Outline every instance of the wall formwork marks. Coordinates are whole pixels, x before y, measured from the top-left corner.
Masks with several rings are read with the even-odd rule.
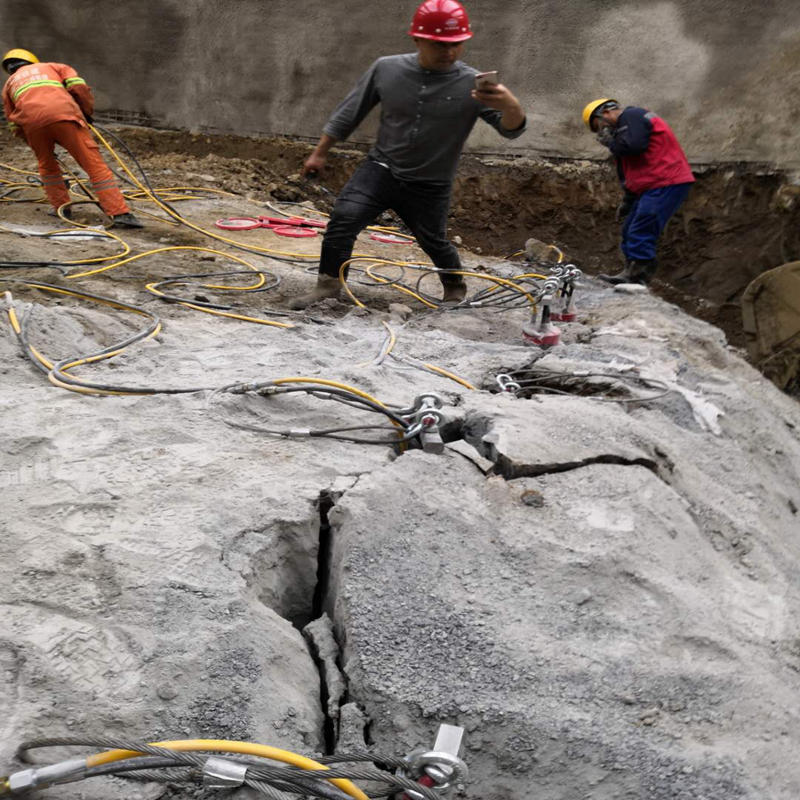
[[[800,21],[795,0],[766,0],[757,9],[743,0],[512,0],[503,3],[474,0],[467,3],[475,32],[463,59],[481,69],[498,69],[504,82],[521,98],[529,114],[529,132],[515,142],[503,142],[489,127],[479,123],[468,144],[472,150],[595,158],[603,153],[581,125],[580,112],[585,102],[604,95],[656,110],[673,126],[692,161],[753,161],[800,167],[798,132],[800,115]],[[95,89],[100,109],[113,110],[124,120],[202,131],[317,137],[328,114],[364,69],[378,56],[412,50],[406,31],[415,4],[387,0],[283,3],[272,0],[33,0],[1,0],[0,5],[0,46],[31,48],[41,59],[72,63]],[[375,115],[355,134],[354,141],[367,141],[375,125]]]

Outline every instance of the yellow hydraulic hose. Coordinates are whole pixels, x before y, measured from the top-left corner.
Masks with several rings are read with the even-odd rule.
[[[522,274],[514,275],[512,279],[514,281],[527,278],[541,279],[544,280],[549,277],[538,273],[524,273]]]
[[[210,751],[242,754],[270,759],[304,769],[318,771],[328,771],[328,767],[304,756],[285,750],[257,743],[210,739],[195,739],[157,742],[150,745],[184,752],[189,751]],[[138,757],[145,754],[135,751],[115,749],[90,756],[86,759],[86,767],[90,768],[122,760]],[[348,779],[336,778],[329,781],[356,800],[369,800],[368,796]]]
[[[258,318],[226,311],[219,309],[213,309],[197,305],[189,302],[176,300],[178,301],[172,301],[182,306],[207,313],[213,315],[219,316],[276,327],[289,328],[294,328],[293,324]],[[146,284],[145,288],[153,294],[160,297],[166,297],[166,294],[157,289],[155,283]],[[238,289],[243,287],[223,287],[225,288]],[[207,287],[210,288],[221,288],[219,287]]]
[[[118,304],[112,300],[95,296],[89,297],[82,293],[34,282],[24,282],[27,286],[44,291],[86,299],[116,308],[145,316],[149,316],[146,312],[127,305]],[[77,358],[61,368],[62,373],[84,364],[94,363],[111,358],[123,352],[127,348],[121,347],[115,350],[90,356]],[[86,387],[76,387],[62,382],[50,372],[47,377],[54,385],[77,392],[91,394],[134,394],[132,393],[107,390],[100,391]],[[30,344],[26,343],[27,348],[31,355],[48,370],[52,370],[55,365]],[[21,335],[22,329],[14,308],[9,302],[7,314],[12,328],[17,336]],[[139,341],[146,341],[158,335],[162,329],[162,324],[158,321],[153,330]]]
[[[277,384],[302,383],[309,383],[329,386],[345,390],[353,393],[378,405],[383,408],[387,409],[387,406],[379,400],[371,395],[356,388],[340,382],[324,379],[305,377],[288,377],[275,380],[271,382]]]
[[[72,279],[90,276],[107,271],[155,254],[172,251],[196,251],[209,253],[233,260],[258,274],[256,282],[246,286],[235,286],[223,284],[203,284],[204,288],[234,291],[253,291],[264,285],[265,279],[256,266],[245,260],[235,255],[210,248],[195,246],[182,245],[153,249],[92,270],[68,274],[64,279]],[[213,315],[281,328],[293,328],[293,324],[257,318],[245,315],[205,307],[182,301],[174,302],[189,308]],[[151,282],[144,287],[151,293],[161,298],[166,295],[155,287],[155,282]]]
[[[100,263],[115,259],[123,258],[131,252],[131,247],[119,236],[108,230],[96,231],[109,239],[117,241],[122,247],[122,252],[115,253],[107,256],[101,256],[89,259],[82,259],[60,262],[66,265],[86,265]],[[68,223],[75,226],[64,230],[74,231],[77,228],[90,228],[90,226],[75,222],[66,218],[60,213],[64,206],[59,208],[59,218]],[[65,205],[72,206],[74,202]],[[80,202],[90,202],[88,201],[77,201]]]
[[[350,289],[344,276],[344,269],[354,261],[363,260],[370,262],[365,272],[380,283],[387,283],[397,290],[414,297],[430,308],[440,307],[427,301],[418,294],[406,288],[395,284],[389,280],[375,276],[370,272],[371,268],[377,264],[386,264],[396,266],[413,268],[437,272],[426,266],[407,262],[402,262],[378,259],[371,257],[353,257],[341,265],[339,272],[339,280],[346,293],[358,307],[366,309],[366,305],[357,299]],[[462,270],[451,270],[447,274],[465,277],[472,277],[493,282],[499,286],[505,286],[525,296],[532,307],[536,308],[536,300],[526,291],[513,281],[484,273],[480,273]]]
[[[138,188],[169,216],[177,220],[199,233],[221,241],[258,252],[292,258],[308,260],[317,260],[318,256],[305,253],[286,252],[252,245],[242,245],[242,243],[196,225],[180,215],[165,204],[147,187],[135,176],[99,131],[95,127],[90,126],[95,136],[99,139],[119,165]]]
[[[15,172],[28,175],[37,176],[38,178],[38,173],[31,171],[15,167],[6,163],[0,162],[0,167]]]
[[[7,314],[10,323],[15,333],[19,336],[22,330],[17,317],[15,310],[12,305],[8,307]],[[48,360],[32,346],[28,344],[29,351],[42,365],[48,369],[52,369],[53,363]]]
[[[402,267],[411,266],[409,262],[401,262],[371,257],[355,256],[341,264],[339,271],[339,280],[345,292],[358,307],[366,309],[366,305],[357,299],[348,286],[345,276],[345,270],[351,263],[361,260],[369,261],[367,271],[370,276],[379,283],[390,284],[396,289],[416,299],[431,309],[437,308],[438,306],[429,302],[416,293],[406,287],[398,286],[387,279],[383,279],[378,276],[371,275],[368,269],[379,264],[383,264]]]
[[[450,379],[471,390],[477,390],[476,387],[464,379],[442,368],[426,362],[420,362],[425,368]],[[382,321],[382,325],[387,329],[389,339],[384,348],[383,346],[378,356],[381,360],[390,354],[394,348],[397,338],[395,333],[386,321]],[[362,362],[356,366],[365,367],[375,363],[375,359],[373,362]]]
[[[145,257],[159,253],[173,251],[185,250],[190,251],[197,251],[210,253],[228,258],[237,262],[256,272],[260,272],[254,265],[232,254],[208,248],[197,246],[181,245],[183,246],[169,246],[151,250],[141,253],[111,264],[106,265],[96,269],[67,275],[65,279],[72,279],[90,276],[119,267]],[[263,275],[260,275],[261,281],[254,289],[263,284],[264,280]],[[224,287],[227,288],[237,288],[235,287]]]
[[[396,342],[396,335],[387,322],[383,321],[381,322],[387,330],[389,334],[390,339],[387,348],[383,354],[385,356],[390,354]]]
[[[155,195],[160,197],[162,194],[174,192],[202,192],[232,197],[238,196],[224,190],[207,187],[181,187],[171,187],[159,188],[154,191]],[[123,193],[130,199],[152,202],[149,192],[138,190],[127,190]],[[187,195],[183,194],[179,196],[168,198],[173,200],[184,199],[199,199],[194,195]]]
[[[442,375],[450,379],[471,390],[477,390],[476,387],[464,379],[444,369],[422,361],[424,367],[434,372]]]

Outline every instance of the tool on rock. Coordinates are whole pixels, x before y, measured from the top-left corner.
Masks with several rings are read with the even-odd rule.
[[[416,780],[422,786],[433,789],[439,796],[444,797],[455,787],[466,782],[468,775],[468,767],[459,757],[464,731],[463,727],[441,724],[432,750],[428,751],[422,749],[416,750],[406,756],[407,767],[399,773]],[[414,790],[407,790],[403,796],[403,800],[424,800],[425,795]]]

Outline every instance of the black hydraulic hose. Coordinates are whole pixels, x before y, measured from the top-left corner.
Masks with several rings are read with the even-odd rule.
[[[159,317],[146,309],[111,298],[67,288],[52,284],[19,279],[12,282],[21,283],[29,287],[65,293],[82,298],[93,300],[132,312],[149,318],[149,325],[121,342],[117,342],[90,354],[64,358],[45,371],[61,383],[86,390],[130,394],[183,394],[209,390],[214,387],[172,388],[155,389],[151,387],[122,387],[96,383],[75,378],[63,371],[70,367],[101,360],[103,356],[116,352],[150,336],[158,329],[161,323]],[[29,358],[41,366],[40,362],[33,353],[27,334],[27,326],[30,316],[28,312],[20,323],[20,331],[17,335],[20,342]]]
[[[32,314],[33,307],[31,305],[26,311],[23,317],[20,321],[20,330],[17,336],[24,353],[28,359],[32,362],[35,367],[45,374],[49,374],[49,368],[34,356],[33,349],[29,342],[27,332],[27,327],[29,319]]]
[[[334,386],[320,386],[312,383],[306,384],[299,383],[293,384],[278,384],[271,382],[248,384],[238,383],[219,388],[216,393],[247,394],[261,394],[267,396],[296,392],[303,392],[327,399],[337,399],[342,398],[352,405],[365,407],[370,410],[383,414],[403,427],[407,426],[405,420],[386,407],[360,396]]]
[[[196,283],[191,280],[196,278],[225,277],[244,274],[251,276],[260,275],[273,279],[257,289],[242,289],[231,286],[230,291],[238,291],[248,294],[268,291],[276,288],[281,284],[281,279],[272,273],[264,271],[254,272],[250,270],[243,270],[233,272],[184,275],[167,279],[147,285],[148,290],[153,289],[159,291],[158,298],[167,302],[182,303],[187,303],[205,308],[226,311],[236,310],[237,306],[217,303],[169,294],[160,291],[161,287],[176,285],[181,285],[207,291],[227,291],[200,283]],[[285,312],[270,312],[286,316],[291,316]]]
[[[62,275],[66,275],[74,265],[68,265],[63,262],[47,261],[0,261],[0,269],[18,269],[45,268],[58,269]]]

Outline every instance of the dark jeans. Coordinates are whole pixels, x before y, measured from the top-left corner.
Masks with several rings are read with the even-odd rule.
[[[691,183],[683,183],[645,191],[640,194],[626,219],[623,227],[621,248],[627,260],[645,261],[655,259],[658,240],[669,219],[677,210],[689,194]]]
[[[419,245],[439,269],[460,269],[461,265],[457,250],[446,237],[446,225],[450,202],[450,188],[432,184],[405,182],[394,177],[389,170],[369,158],[358,167],[337,198],[323,238],[319,269],[320,273],[338,278],[341,264],[350,258],[358,234],[385,210],[392,209],[408,227],[416,238]],[[460,276],[440,275],[443,283],[460,282]]]

